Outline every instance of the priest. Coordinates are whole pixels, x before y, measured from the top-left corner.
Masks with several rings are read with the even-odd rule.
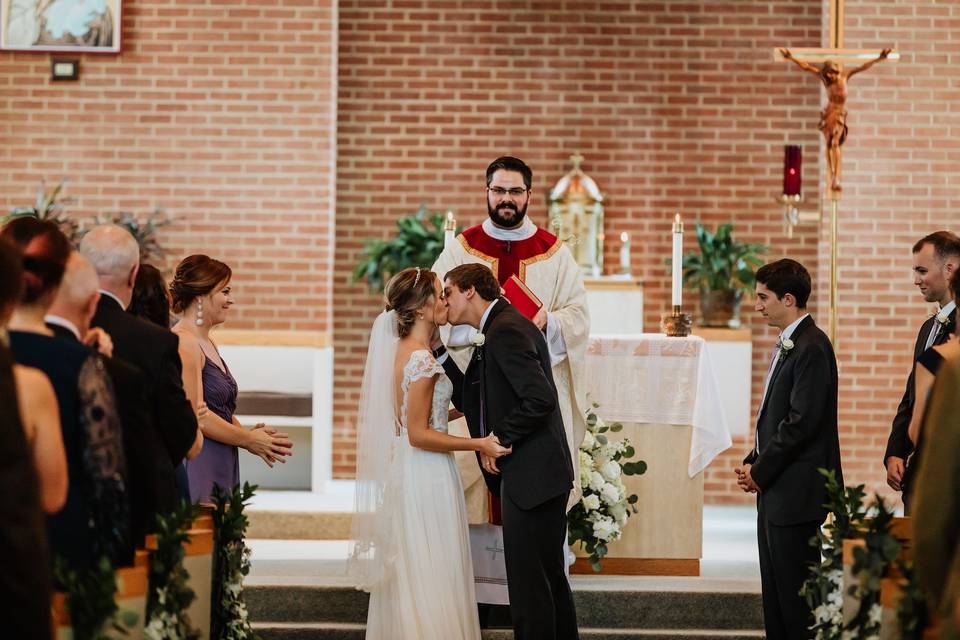
[[[503,286],[513,275],[517,277],[543,305],[531,320],[544,334],[550,350],[553,376],[557,387],[560,407],[575,475],[579,467],[578,449],[585,432],[585,361],[589,330],[589,321],[582,274],[569,249],[555,236],[535,225],[526,215],[531,193],[532,171],[522,160],[504,155],[491,163],[486,171],[488,220],[466,230],[444,249],[432,268],[442,280],[446,272],[461,264],[480,263],[488,265]],[[470,523],[488,522],[487,492],[473,453],[458,458],[465,489]],[[474,328],[465,325],[458,327],[442,327],[442,337],[452,357],[464,370],[470,357]],[[574,482],[568,508],[580,499],[579,477]],[[451,429],[459,429],[467,436],[466,425],[453,423]]]

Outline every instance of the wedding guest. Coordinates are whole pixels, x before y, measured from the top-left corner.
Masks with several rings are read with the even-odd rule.
[[[21,256],[18,248],[6,241],[0,240],[0,314],[0,439],[5,444],[0,450],[0,547],[3,551],[0,573],[0,602],[16,615],[6,616],[3,624],[5,632],[12,637],[30,640],[48,640],[52,637],[50,621],[51,589],[47,542],[41,505],[41,492],[34,463],[40,464],[31,453],[23,422],[29,420],[22,417],[28,407],[41,403],[56,417],[55,430],[59,437],[59,419],[52,387],[41,373],[47,397],[30,398],[26,404],[21,397],[22,381],[14,378],[16,366],[7,346],[6,325],[23,291]],[[65,470],[66,464],[61,442],[61,464]],[[65,498],[66,488],[65,483],[62,492]]]
[[[287,435],[260,423],[249,429],[244,428],[235,417],[238,387],[211,336],[211,329],[225,321],[233,302],[230,284],[232,272],[228,265],[204,255],[190,255],[177,266],[170,288],[173,311],[182,316],[172,330],[180,337],[180,353],[183,364],[183,386],[193,406],[199,411],[205,404],[208,411],[201,423],[205,444],[199,456],[186,464],[191,501],[208,502],[215,484],[228,491],[239,483],[238,446],[263,459],[270,468],[276,462],[285,462],[285,457],[291,455],[292,444]]]
[[[170,311],[170,302],[166,283],[161,272],[154,265],[142,263],[137,273],[130,304],[127,311],[135,316],[151,322],[164,328],[169,328],[171,324]]]
[[[129,506],[125,483],[127,472],[112,387],[95,353],[86,346],[56,338],[43,322],[44,315],[57,294],[71,249],[68,239],[53,223],[25,217],[9,222],[0,235],[14,241],[22,250],[24,291],[10,321],[10,343],[14,358],[18,363],[40,369],[52,383],[58,403],[61,432],[67,458],[69,485],[65,506],[46,520],[51,553],[76,568],[91,567],[104,555],[117,566],[132,561],[133,548],[129,535]]]
[[[951,276],[960,264],[960,238],[949,231],[938,231],[924,237],[913,246],[913,265],[914,281],[926,303],[937,303],[939,309],[937,313],[922,324],[914,346],[913,361],[914,363],[926,349],[945,342],[951,332],[956,330],[956,305],[948,285]],[[908,434],[915,400],[914,367],[912,365],[904,393],[895,415],[884,456],[884,464],[887,471],[887,484],[895,490],[903,492],[905,513],[909,515],[910,510],[908,485],[911,472],[905,464],[915,450]]]
[[[114,342],[114,356],[139,369],[145,379],[147,404],[171,464],[175,467],[184,459],[197,455],[202,445],[202,436],[197,425],[197,417],[184,392],[182,381],[182,366],[178,351],[179,339],[170,331],[125,312],[130,302],[139,266],[139,245],[128,231],[116,225],[101,225],[90,230],[81,241],[79,250],[94,266],[98,274],[101,294],[91,325],[105,329]],[[182,493],[187,487],[180,487]]]
[[[809,544],[826,517],[825,479],[817,469],[833,470],[842,484],[842,475],[837,420],[837,364],[831,343],[805,309],[812,288],[808,271],[794,260],[782,259],[761,267],[756,274],[756,309],[769,325],[781,330],[773,351],[756,420],[755,446],[736,470],[739,485],[745,492],[758,493],[758,536],[764,620],[767,638],[806,640],[813,615],[799,592],[812,565],[820,562],[819,550]]]
[[[135,545],[142,546],[146,533],[153,531],[157,513],[167,513],[176,506],[176,496],[173,467],[166,455],[155,455],[164,447],[152,419],[146,397],[146,384],[140,370],[118,359],[101,356],[101,360],[113,384],[123,436],[123,444],[128,464],[132,530]],[[47,326],[56,336],[75,343],[83,341],[94,331],[100,331],[100,341],[106,334],[98,329],[91,330],[90,323],[99,301],[99,278],[92,264],[75,250],[69,257],[64,276],[56,296],[44,319]]]

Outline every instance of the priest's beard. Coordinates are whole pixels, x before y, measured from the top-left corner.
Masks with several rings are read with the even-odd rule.
[[[507,201],[496,206],[498,207],[491,207],[488,201],[488,215],[494,224],[500,227],[507,228],[513,228],[519,225],[523,220],[526,214],[528,203],[526,203],[522,209],[518,209],[517,204]]]

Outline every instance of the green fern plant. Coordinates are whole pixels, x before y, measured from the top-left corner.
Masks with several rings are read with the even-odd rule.
[[[700,251],[687,253],[682,260],[684,284],[695,287],[702,291],[713,291],[735,289],[750,289],[755,283],[755,269],[764,263],[758,256],[769,248],[761,244],[739,242],[732,238],[732,223],[719,224],[715,233],[711,233],[707,228],[698,223],[695,228]]]

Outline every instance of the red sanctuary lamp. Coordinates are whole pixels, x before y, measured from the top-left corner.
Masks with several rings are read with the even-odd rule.
[[[799,223],[799,206],[802,201],[801,190],[802,148],[798,145],[784,145],[783,188],[780,201],[784,208],[785,231],[789,239],[793,237],[793,228]]]

